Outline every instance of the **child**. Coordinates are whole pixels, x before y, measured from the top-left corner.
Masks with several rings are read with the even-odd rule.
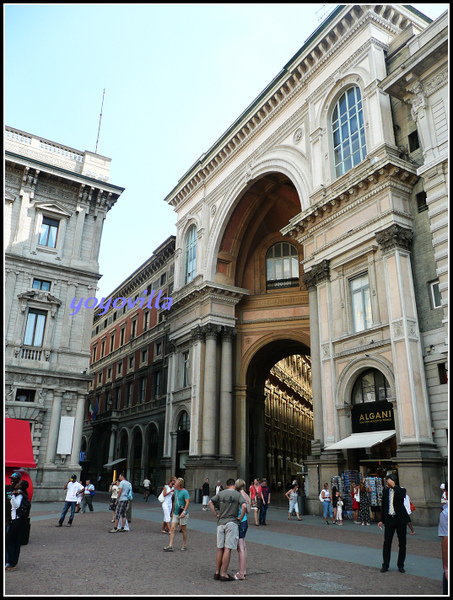
[[[342,514],[343,502],[342,497],[340,493],[338,493],[337,509],[336,514],[336,523],[339,525],[343,525],[342,518]]]

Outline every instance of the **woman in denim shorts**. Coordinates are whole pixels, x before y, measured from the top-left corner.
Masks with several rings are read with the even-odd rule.
[[[238,479],[235,483],[236,490],[240,492],[246,501],[247,509],[244,518],[239,524],[239,537],[237,549],[239,554],[239,572],[233,576],[235,580],[245,580],[246,560],[247,555],[245,542],[245,538],[248,527],[247,513],[250,511],[251,499],[244,490],[246,484],[244,480]],[[240,516],[241,507],[238,511]]]

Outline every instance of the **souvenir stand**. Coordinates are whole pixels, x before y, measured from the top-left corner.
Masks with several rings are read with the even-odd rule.
[[[352,501],[351,492],[354,486],[361,481],[361,474],[355,470],[347,470],[340,476],[331,477],[331,488],[335,485],[342,495],[344,504],[343,509],[343,519],[353,519]]]

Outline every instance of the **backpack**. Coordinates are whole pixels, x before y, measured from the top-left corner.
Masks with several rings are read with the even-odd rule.
[[[127,494],[127,500],[129,501],[133,500],[133,494],[132,485],[131,483],[128,491]]]
[[[20,505],[16,510],[16,516],[19,518],[28,518],[30,513],[31,506],[31,502],[30,501],[25,499],[23,497]]]

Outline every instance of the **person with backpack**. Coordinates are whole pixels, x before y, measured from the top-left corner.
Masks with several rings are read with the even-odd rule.
[[[29,485],[27,481],[21,480],[16,485],[11,494],[11,523],[5,540],[8,559],[8,563],[6,567],[6,571],[12,571],[17,569],[21,546],[28,543],[30,522],[29,517],[31,505],[28,494],[28,489]]]
[[[118,495],[115,503],[116,505],[115,521],[114,526],[109,532],[113,533],[125,531],[125,522],[129,503],[133,496],[131,483],[126,480],[124,473],[119,474],[119,484]],[[118,530],[118,523],[121,518],[122,522],[122,527]]]

